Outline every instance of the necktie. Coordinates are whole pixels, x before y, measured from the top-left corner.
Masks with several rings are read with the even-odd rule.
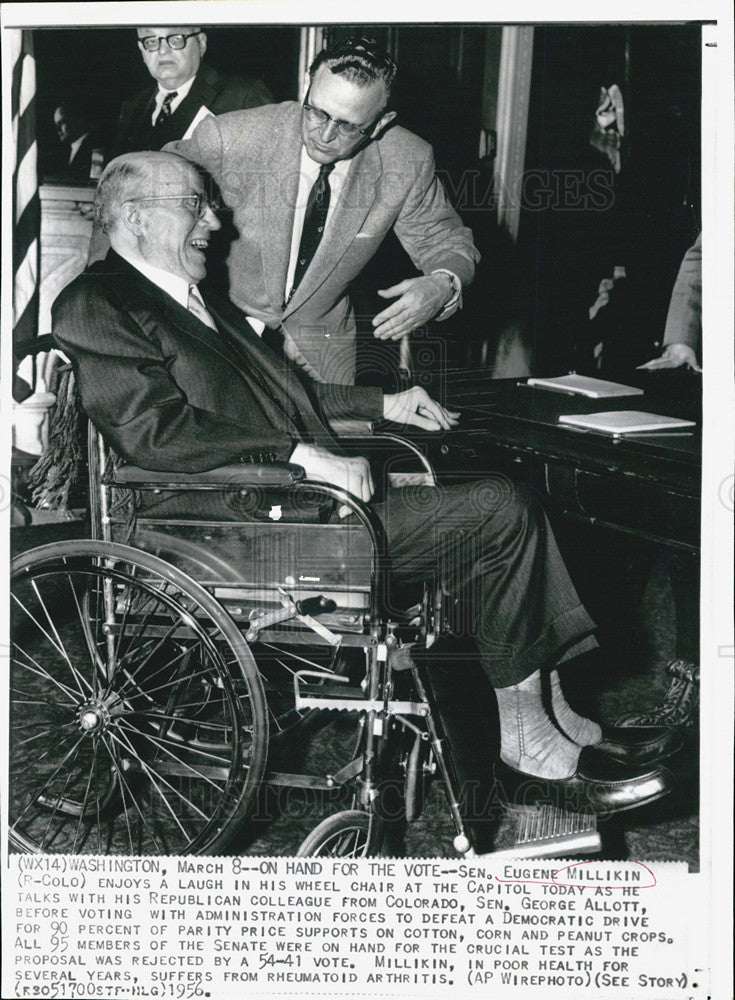
[[[294,275],[292,291],[299,285],[313,257],[320,242],[326,222],[330,199],[330,187],[328,178],[335,165],[331,163],[320,166],[319,174],[308,196],[302,232]]]
[[[172,113],[171,105],[173,101],[177,96],[177,90],[166,94],[154,124],[157,127],[165,123],[170,117]]]
[[[188,310],[203,323],[213,330],[217,330],[217,327],[212,317],[204,304],[196,285],[192,284],[189,286],[188,305]]]

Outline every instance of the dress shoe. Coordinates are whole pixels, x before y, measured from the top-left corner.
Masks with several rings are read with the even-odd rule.
[[[581,749],[576,772],[568,778],[552,779],[533,776],[515,769],[501,760],[494,764],[496,794],[508,807],[522,807],[548,803],[559,809],[601,815],[632,809],[656,800],[671,791],[674,785],[673,775],[663,767],[655,765],[635,767],[617,761],[593,747],[585,747]]]
[[[636,727],[614,726],[601,723],[602,739],[593,748],[624,764],[642,766],[658,761],[677,752],[682,746],[682,738],[674,729],[660,726],[640,726]]]

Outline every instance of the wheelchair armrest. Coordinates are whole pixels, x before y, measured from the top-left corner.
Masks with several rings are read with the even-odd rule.
[[[330,421],[330,426],[334,434],[338,437],[371,437],[374,433],[374,424],[372,421],[355,419],[335,419]]]
[[[375,463],[375,469],[380,469],[384,467],[387,459],[401,459],[408,464],[409,468],[404,467],[400,472],[394,468],[389,474],[390,484],[395,486],[414,485],[437,485],[437,479],[432,464],[418,445],[412,441],[392,432],[380,430],[369,434],[349,432],[340,437],[340,444],[348,454],[366,457]]]
[[[127,486],[131,488],[180,489],[209,489],[225,487],[249,486],[291,486],[301,481],[305,475],[303,467],[285,462],[276,463],[241,463],[227,465],[203,472],[166,472],[146,470],[132,465],[122,465],[115,470],[111,478],[107,481],[109,485]]]

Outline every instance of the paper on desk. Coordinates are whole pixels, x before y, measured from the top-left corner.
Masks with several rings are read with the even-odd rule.
[[[639,411],[608,411],[588,414],[563,415],[559,417],[559,423],[616,435],[621,435],[669,430],[696,426],[693,421]]]
[[[642,389],[621,384],[575,374],[568,374],[563,376],[548,378],[528,378],[527,385],[552,390],[559,390],[592,398],[608,398],[644,394]]]

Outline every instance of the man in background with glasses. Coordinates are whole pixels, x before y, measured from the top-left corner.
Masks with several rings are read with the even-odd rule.
[[[367,38],[352,38],[319,52],[309,71],[308,90],[303,104],[287,102],[201,121],[191,138],[166,147],[206,169],[218,184],[239,232],[228,257],[230,297],[262,332],[266,327],[283,336],[283,350],[317,380],[352,385],[356,374],[355,318],[348,291],[392,228],[421,276],[408,278],[378,292],[386,306],[371,320],[377,340],[400,340],[432,319],[445,319],[459,307],[462,289],[472,280],[478,256],[470,230],[463,226],[436,176],[432,149],[426,142],[397,125],[389,102],[397,67],[387,52]]]
[[[157,87],[143,89],[122,105],[114,149],[115,154],[140,150],[158,150],[169,141],[189,137],[203,117],[273,103],[273,97],[262,80],[226,77],[202,62],[207,46],[207,35],[199,26],[137,27],[137,41],[143,60]]]

